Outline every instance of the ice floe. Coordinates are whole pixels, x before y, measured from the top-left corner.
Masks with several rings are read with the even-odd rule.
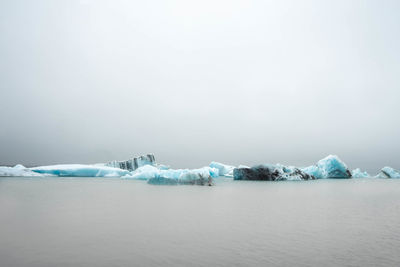
[[[380,172],[376,177],[381,178],[400,178],[400,171],[390,167],[386,166],[387,167],[382,168]]]
[[[228,165],[213,161],[209,165],[210,168],[214,168],[218,169],[220,177],[221,176],[233,177],[233,171],[235,167],[233,166]]]
[[[308,166],[310,167],[301,168],[301,170],[313,176],[318,179],[325,178],[351,178],[352,174],[345,163],[339,159],[339,157],[335,155],[330,155],[318,161],[316,165]]]
[[[48,174],[63,177],[119,177],[125,175],[129,173],[129,171],[118,168],[109,167],[105,166],[94,165],[74,164],[62,164],[58,165],[40,166],[38,167],[30,168],[30,170],[36,173],[43,174]]]
[[[371,177],[366,171],[362,172],[360,168],[357,168],[353,170],[352,173],[352,177],[355,178],[364,178]]]
[[[1,166],[0,169],[0,177],[5,177],[18,176],[22,177],[37,176],[43,176],[43,175],[32,171],[28,168],[27,168],[22,165],[19,164],[13,167]]]
[[[258,180],[275,181],[288,180],[293,181],[308,180],[315,179],[315,177],[306,173],[298,168],[285,166],[280,164],[273,165],[271,164],[263,164],[265,165],[260,165],[249,168],[244,167],[240,168],[235,168],[233,172],[233,176],[234,180]]]

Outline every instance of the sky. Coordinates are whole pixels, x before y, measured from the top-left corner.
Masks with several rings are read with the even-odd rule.
[[[235,165],[241,164],[278,163],[302,166],[310,165],[329,154],[336,154],[351,168],[359,167],[373,173],[387,165],[400,169],[400,134],[400,1],[345,0],[323,1],[314,0],[296,1],[203,0],[139,1],[118,0],[114,1],[48,1],[10,0],[0,2],[0,165],[24,164],[28,166],[61,163],[92,163],[125,159],[153,152],[158,162],[180,168],[202,167],[213,160]]]

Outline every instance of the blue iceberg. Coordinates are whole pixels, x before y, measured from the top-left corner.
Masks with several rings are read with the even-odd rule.
[[[212,161],[209,165],[210,168],[213,168],[218,169],[219,173],[220,176],[233,177],[233,171],[235,167],[233,166],[228,165]]]
[[[213,181],[211,176],[209,174],[204,175],[200,173],[193,173],[189,172],[184,174],[184,175],[177,179],[175,178],[169,178],[161,176],[156,177],[148,179],[148,184],[157,185],[209,185],[209,186],[213,185]]]
[[[330,155],[325,158],[318,161],[317,165],[318,167],[321,171],[324,178],[351,178],[351,173],[344,162],[340,160],[338,156],[334,155]]]
[[[140,170],[140,173],[134,174],[135,178],[142,179],[147,179],[149,184],[158,185],[175,185],[179,184],[202,185],[212,185],[212,178],[219,176],[218,170],[213,168],[207,167],[196,169],[188,170],[190,169],[184,169],[172,170],[174,169],[166,170],[152,170],[148,167],[146,167],[147,171]]]
[[[110,167],[97,165],[70,164],[61,164],[59,165],[40,166],[38,167],[30,168],[31,171],[36,173],[43,174],[53,175],[63,177],[118,177],[123,176],[129,173],[129,171],[117,168]]]
[[[344,162],[340,160],[338,156],[334,155],[329,155],[323,159],[319,160],[317,164],[309,167],[301,168],[301,170],[313,176],[318,179],[327,178],[351,178],[352,174]]]
[[[312,165],[312,166],[301,168],[301,170],[308,174],[313,176],[317,179],[325,178],[323,176],[323,174],[321,170],[318,166]]]
[[[390,167],[386,166],[387,167],[382,168],[380,172],[376,177],[381,178],[400,178],[400,171]]]

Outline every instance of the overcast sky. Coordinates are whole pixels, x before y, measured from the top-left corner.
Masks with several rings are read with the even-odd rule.
[[[150,152],[155,154],[157,161],[177,167],[201,167],[213,160],[233,164],[281,163],[295,165],[309,165],[329,154],[338,154],[351,168],[360,167],[374,173],[386,164],[400,169],[400,15],[400,1],[296,1],[203,0],[147,1],[29,1],[10,0],[0,2],[0,121],[0,165],[26,164],[31,165],[62,163],[91,163],[128,158]]]

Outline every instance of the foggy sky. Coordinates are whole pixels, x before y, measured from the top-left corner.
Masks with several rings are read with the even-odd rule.
[[[360,167],[373,174],[386,164],[399,169],[400,135],[400,36],[400,1],[248,1],[217,0],[133,1],[27,1],[0,1],[0,121],[0,165],[13,165],[19,163],[30,165],[62,163],[92,163],[127,158],[151,152],[155,154],[157,161],[175,167],[201,167],[213,160],[231,164],[281,163],[295,165],[309,165],[329,154],[338,154],[351,168]]]

